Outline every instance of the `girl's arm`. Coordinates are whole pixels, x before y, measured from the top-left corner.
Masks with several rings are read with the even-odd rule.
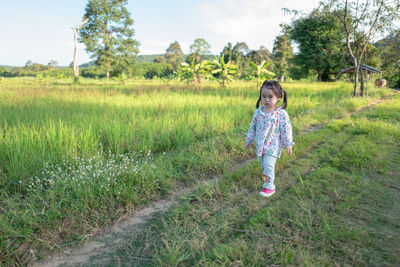
[[[292,133],[292,126],[290,121],[289,116],[285,110],[283,110],[282,115],[282,116],[279,123],[281,140],[285,148],[290,148],[294,145]]]
[[[248,144],[252,144],[254,141],[256,130],[257,114],[257,110],[256,110],[251,121],[251,123],[246,137],[245,142]]]

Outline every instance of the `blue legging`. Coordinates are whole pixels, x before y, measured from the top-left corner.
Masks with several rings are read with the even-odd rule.
[[[263,171],[263,177],[264,181],[263,188],[268,188],[266,189],[274,190],[275,188],[274,182],[275,178],[275,164],[277,159],[278,158],[268,154],[262,154],[264,155],[258,157],[261,167]]]

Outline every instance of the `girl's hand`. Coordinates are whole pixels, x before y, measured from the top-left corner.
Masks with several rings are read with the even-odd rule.
[[[245,150],[249,150],[249,149],[251,145],[249,143],[245,143],[244,148]]]
[[[287,154],[290,155],[292,154],[292,147],[287,147]]]

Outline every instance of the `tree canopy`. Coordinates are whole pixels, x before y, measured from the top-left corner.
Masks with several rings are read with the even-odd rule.
[[[274,71],[278,77],[280,77],[281,82],[283,82],[285,77],[289,75],[290,63],[288,62],[292,59],[294,52],[291,44],[290,35],[290,26],[288,25],[281,24],[282,30],[282,35],[278,35],[275,39],[273,49],[272,56],[274,64]]]
[[[138,52],[138,47],[139,43],[133,39],[134,31],[132,28],[133,22],[126,7],[128,0],[89,0],[85,10],[84,19],[89,19],[80,32],[80,41],[86,45],[86,49],[90,56],[96,60],[96,64],[101,67],[106,71],[106,76],[109,77],[110,73],[114,66],[119,66],[131,63]]]
[[[184,54],[178,42],[176,41],[172,43],[171,43],[167,49],[165,54],[166,62],[172,65],[174,69],[178,69],[177,68],[184,60]]]
[[[301,76],[308,76],[312,70],[318,74],[318,81],[327,81],[330,79],[329,74],[338,71],[345,47],[343,41],[345,37],[340,20],[330,12],[320,11],[315,9],[307,16],[299,18],[293,21],[291,27],[291,39],[295,41],[298,45],[299,51],[294,57],[293,62],[296,64],[298,71]]]
[[[201,38],[196,38],[198,39],[195,39],[193,44],[190,47],[190,52],[191,54],[189,58],[188,59],[191,63],[192,58],[194,57],[196,62],[199,63],[203,58],[204,60],[204,56],[208,55],[212,52],[210,50],[211,46],[210,45],[205,39]]]
[[[400,19],[400,0],[370,0],[366,1],[350,0],[326,0],[321,3],[324,10],[328,10],[334,14],[336,14],[342,25],[342,29],[344,30],[347,50],[348,54],[352,61],[355,67],[354,90],[354,94],[355,96],[359,95],[358,87],[359,79],[359,74],[361,74],[361,96],[363,95],[364,85],[364,79],[360,70],[364,55],[368,45],[372,40],[377,39],[381,35],[394,27],[394,22]]]

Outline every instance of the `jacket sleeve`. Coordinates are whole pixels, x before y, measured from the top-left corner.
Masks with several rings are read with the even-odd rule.
[[[254,141],[256,133],[257,114],[257,110],[256,110],[251,121],[251,123],[248,131],[247,136],[245,140],[246,143],[252,144]]]
[[[292,126],[289,117],[288,113],[284,110],[283,109],[279,124],[281,141],[283,145],[285,148],[290,147],[291,147],[294,145],[292,132]]]

